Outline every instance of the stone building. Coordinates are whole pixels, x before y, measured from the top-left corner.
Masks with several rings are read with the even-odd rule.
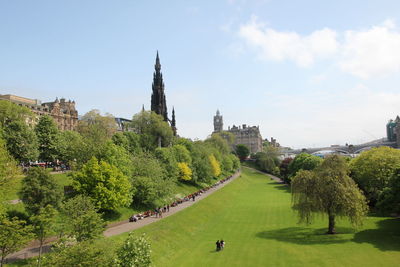
[[[232,127],[228,127],[228,132],[232,133],[235,137],[235,145],[242,144],[246,145],[250,149],[250,153],[254,153],[261,152],[263,148],[263,140],[259,130],[259,126],[247,126],[245,123],[241,126],[237,126],[233,125]],[[223,118],[218,109],[214,119],[214,133],[221,132],[223,131]]]
[[[35,124],[41,115],[50,115],[54,120],[58,126],[59,130],[75,130],[78,123],[78,112],[75,107],[75,101],[67,101],[62,97],[59,101],[58,97],[54,102],[49,102],[43,103],[39,100],[35,99],[31,99],[23,97],[22,97],[9,94],[5,95],[0,95],[0,99],[7,100],[19,105],[27,107],[34,113],[38,115],[34,121],[29,123]]]

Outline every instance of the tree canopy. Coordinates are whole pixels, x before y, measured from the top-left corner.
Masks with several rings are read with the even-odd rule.
[[[365,193],[372,206],[374,206],[379,198],[385,187],[387,187],[396,170],[400,167],[400,150],[387,147],[380,147],[378,148],[374,148],[368,151],[363,152],[357,157],[353,159],[350,163],[351,176],[354,180]]]
[[[131,202],[131,186],[127,177],[116,167],[102,160],[99,162],[97,158],[94,157],[81,167],[82,169],[72,174],[73,183],[72,184],[76,192],[90,197],[97,208],[107,210],[113,210],[119,207],[129,205]]]
[[[25,208],[29,214],[35,214],[48,205],[58,208],[60,203],[62,199],[62,191],[55,179],[47,170],[40,167],[34,167],[30,168],[27,174],[22,181],[22,185],[20,193],[20,197],[25,206]]]
[[[365,197],[352,179],[348,176],[349,170],[347,164],[344,159],[336,155],[333,155],[326,158],[314,171],[300,170],[292,180],[292,192],[293,208],[298,214],[300,222],[311,223],[315,214],[320,214],[327,215],[329,220],[328,233],[335,234],[335,217],[347,217],[355,225],[361,224],[363,216],[367,214],[368,208]]]

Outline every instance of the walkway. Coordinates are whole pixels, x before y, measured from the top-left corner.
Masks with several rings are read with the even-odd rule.
[[[170,216],[186,208],[191,206],[197,202],[203,199],[231,182],[241,175],[240,171],[231,176],[233,177],[220,185],[213,187],[204,193],[196,197],[196,201],[192,201],[190,200],[182,203],[175,207],[171,207],[169,212],[163,213],[163,218],[155,218],[154,216],[145,218],[136,222],[129,222],[129,220],[126,220],[108,225],[106,230],[104,232],[104,236],[107,237],[117,235],[137,229]],[[17,252],[6,257],[6,263],[10,263],[17,260],[25,259],[33,257],[38,256],[39,246],[37,241],[33,241],[29,246]],[[47,253],[50,252],[52,242],[56,240],[55,238],[50,238],[43,247],[43,253]]]

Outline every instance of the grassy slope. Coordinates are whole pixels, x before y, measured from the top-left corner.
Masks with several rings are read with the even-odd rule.
[[[290,194],[285,186],[276,184],[268,179],[263,175],[246,170],[242,177],[204,200],[185,210],[164,220],[139,229],[137,233],[145,232],[151,240],[155,266],[397,266],[400,260],[400,223],[399,219],[368,217],[363,228],[354,232],[346,221],[339,221],[337,230],[343,234],[332,236],[324,235],[327,225],[327,219],[319,219],[309,227],[297,225],[295,215],[290,208]],[[215,252],[215,241],[221,238],[226,241],[226,249],[221,252]],[[112,242],[116,245],[122,241],[128,234],[123,234],[112,238]]]

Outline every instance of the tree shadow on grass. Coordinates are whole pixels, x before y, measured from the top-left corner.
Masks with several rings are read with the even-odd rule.
[[[107,211],[103,211],[103,219],[107,221],[116,221],[121,219],[122,215],[120,212],[113,210],[105,210]]]
[[[379,249],[383,251],[400,251],[400,218],[394,218],[390,219],[382,220],[377,223],[378,227],[377,229],[369,229],[358,232],[354,235],[354,239],[352,241],[359,243],[369,243]]]
[[[256,234],[256,237],[261,238],[269,239],[273,239],[278,241],[291,243],[303,245],[328,244],[334,244],[345,243],[350,241],[350,237],[340,234],[345,234],[354,233],[354,230],[350,228],[342,228],[340,227],[336,229],[339,234],[333,235],[329,235],[325,234],[328,228],[317,229],[313,229],[301,227],[291,227],[287,228],[260,232]]]
[[[274,188],[282,191],[286,193],[291,193],[291,189],[290,186],[287,185],[282,183],[272,183],[275,185]]]

